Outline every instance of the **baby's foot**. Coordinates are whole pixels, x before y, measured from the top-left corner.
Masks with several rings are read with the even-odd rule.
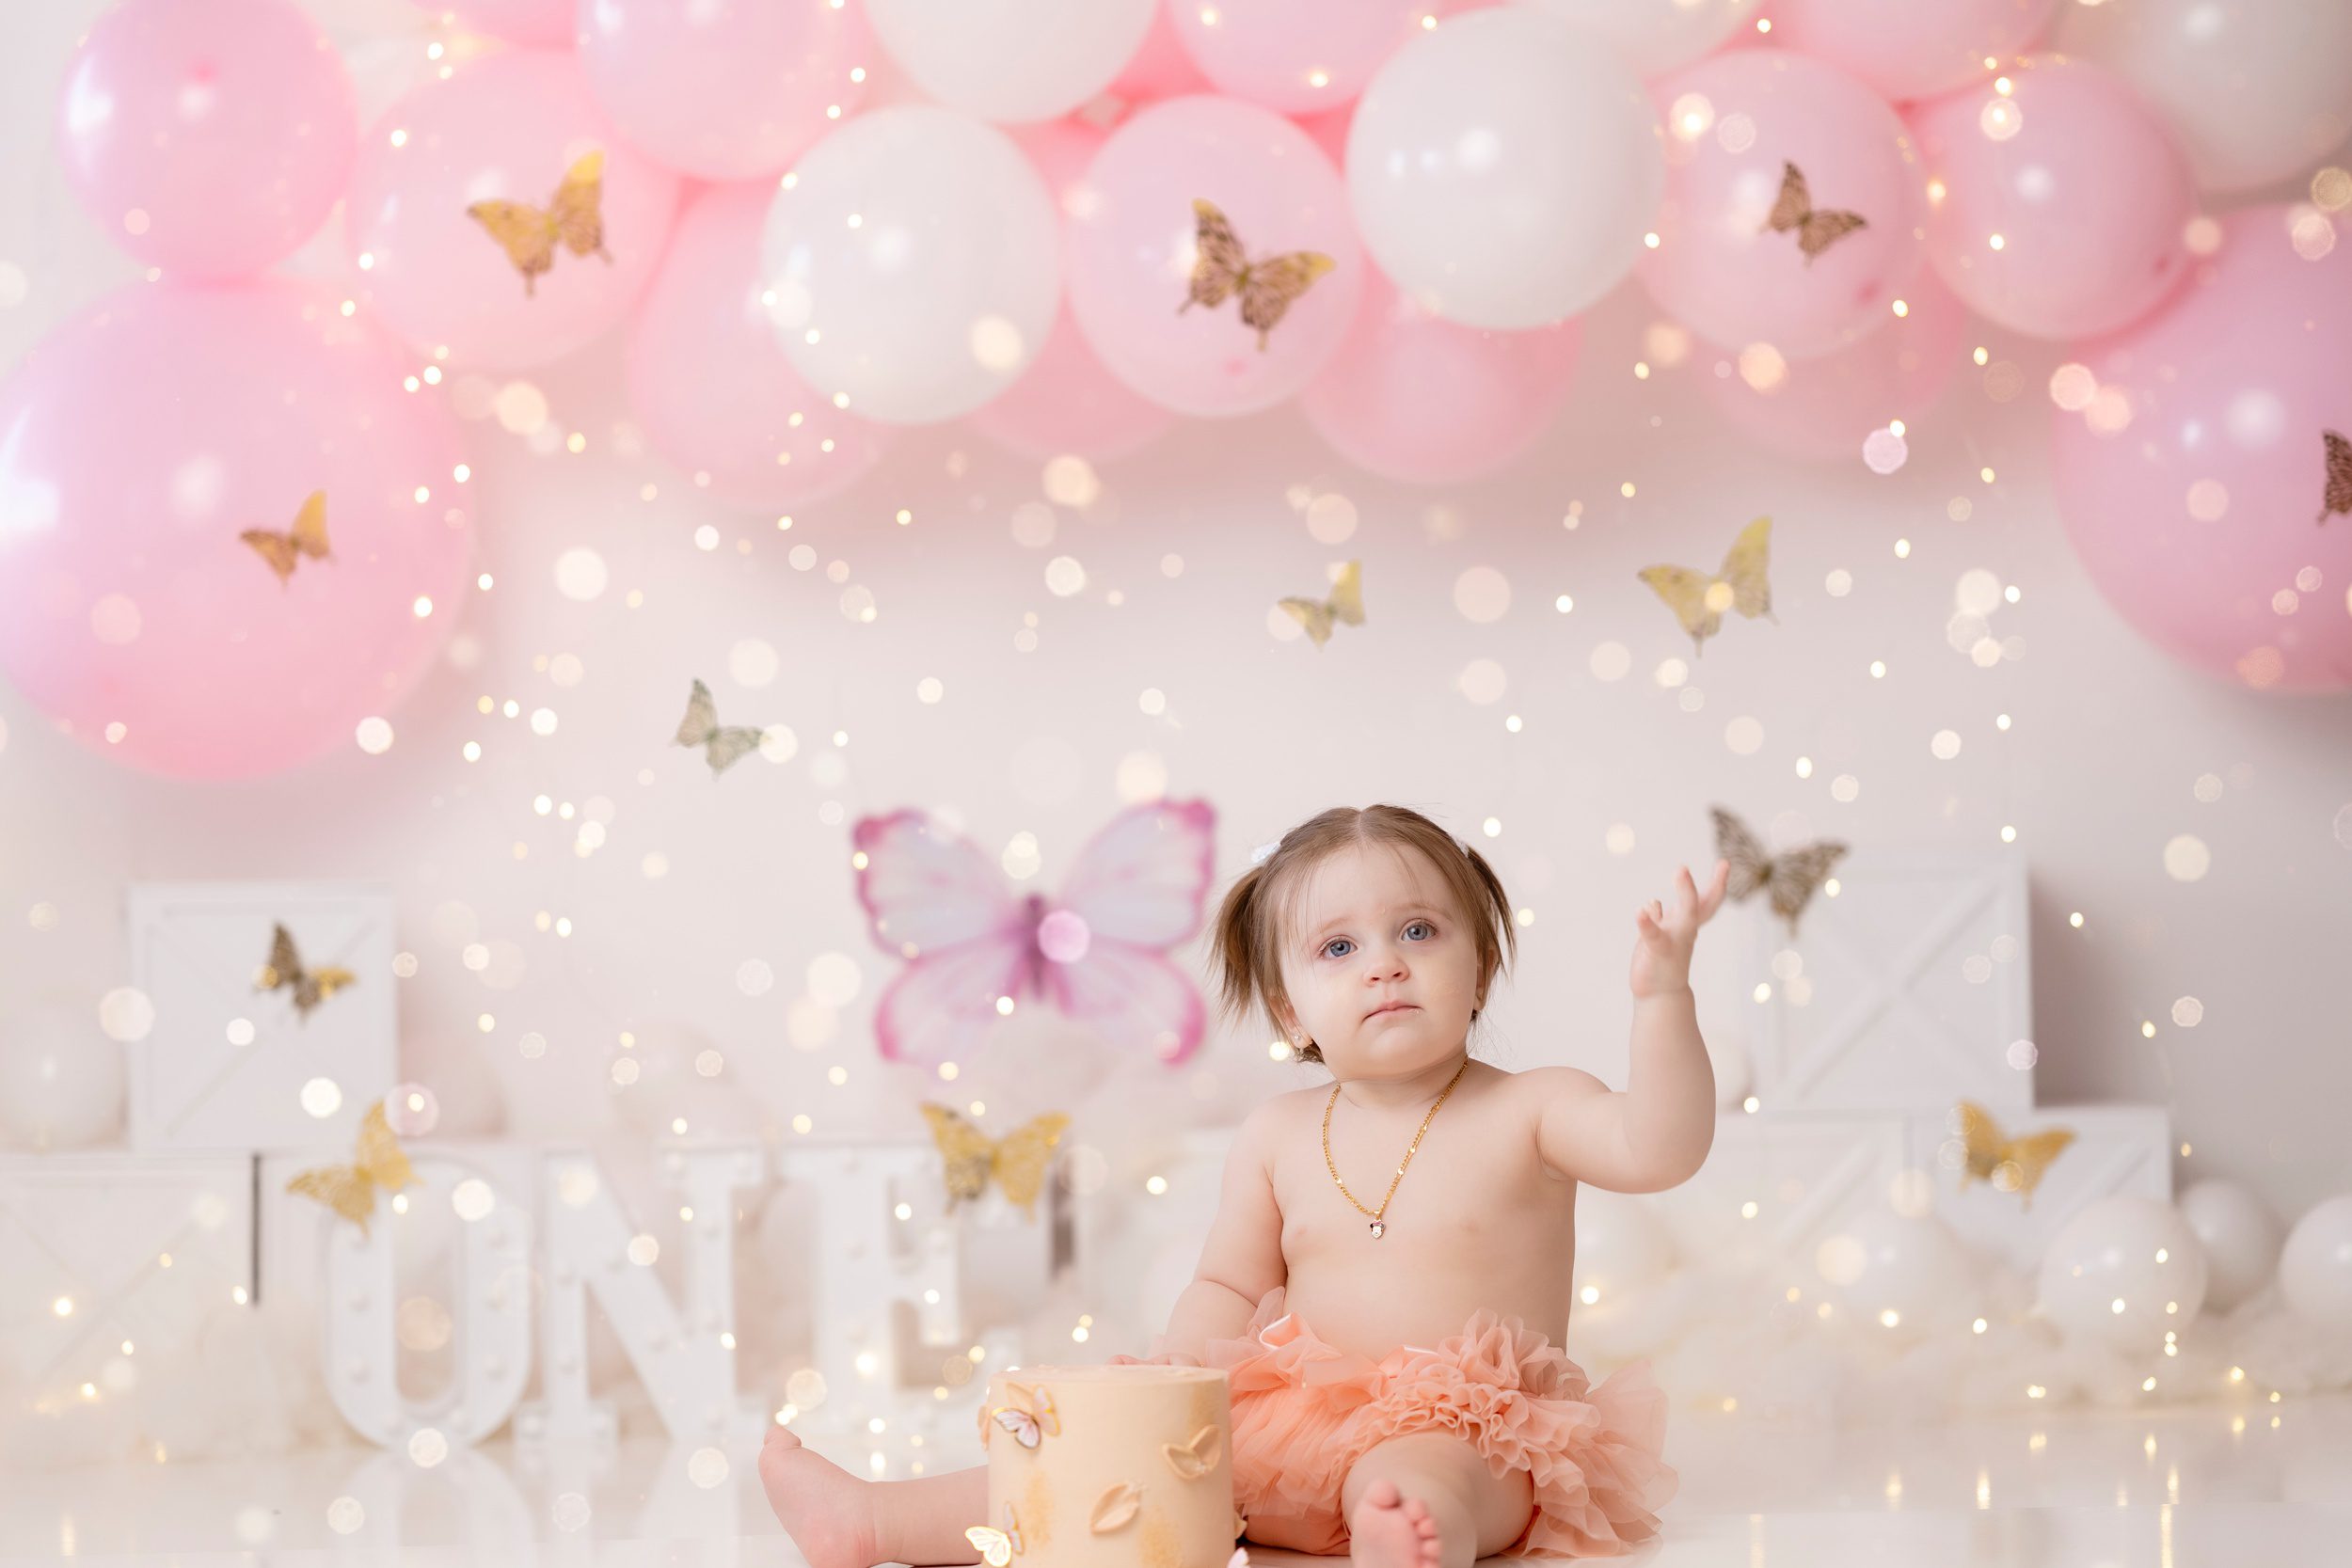
[[[769,1428],[757,1465],[762,1483],[773,1510],[811,1568],[872,1568],[881,1560],[869,1482],[854,1476],[804,1447],[797,1436],[782,1425]]]
[[[1378,1481],[1362,1496],[1350,1520],[1351,1561],[1358,1568],[1437,1568],[1442,1560],[1437,1522],[1421,1498],[1404,1498],[1392,1481]]]

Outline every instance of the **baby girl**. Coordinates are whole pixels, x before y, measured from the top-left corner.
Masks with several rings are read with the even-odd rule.
[[[1691,1178],[1711,1146],[1715,1090],[1688,979],[1695,934],[1722,903],[1729,866],[1720,861],[1704,895],[1682,869],[1671,898],[1636,911],[1629,1087],[1621,1093],[1574,1067],[1505,1070],[1469,1057],[1468,1038],[1517,942],[1511,904],[1486,860],[1417,811],[1378,805],[1329,810],[1293,829],[1229,890],[1216,922],[1216,947],[1230,1011],[1263,1006],[1303,1061],[1323,1064],[1336,1082],[1278,1095],[1250,1113],[1233,1137],[1212,1232],[1151,1360],[1221,1367],[1229,1375],[1236,1497],[1248,1541],[1390,1568],[1461,1568],[1486,1554],[1616,1555],[1653,1536],[1677,1478],[1661,1458],[1665,1399],[1639,1363],[1596,1385],[1558,1348],[1569,1319],[1576,1189],[1581,1181],[1618,1192],[1655,1193]],[[986,1469],[880,1484],[851,1477],[773,1428],[759,1466],[771,1502],[813,1568],[975,1562],[963,1528],[985,1516]]]

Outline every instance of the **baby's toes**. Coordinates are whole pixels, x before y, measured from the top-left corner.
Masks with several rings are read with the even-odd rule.
[[[1376,1481],[1366,1495],[1365,1500],[1377,1507],[1394,1507],[1400,1502],[1401,1494],[1393,1481],[1383,1479]],[[1419,1499],[1413,1499],[1409,1507],[1421,1507]]]

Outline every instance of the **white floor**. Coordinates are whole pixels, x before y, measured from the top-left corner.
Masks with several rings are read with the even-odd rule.
[[[1677,1416],[1667,1452],[1684,1478],[1662,1544],[1632,1560],[1665,1568],[2340,1568],[2352,1563],[2352,1397],[2118,1416],[2056,1411],[2040,1419],[1992,1419],[1874,1431],[1778,1427],[1733,1416]],[[352,1568],[358,1564],[571,1564],[793,1568],[802,1563],[760,1498],[749,1450],[730,1456],[727,1477],[706,1488],[690,1477],[687,1454],[659,1444],[627,1446],[599,1474],[553,1475],[500,1444],[427,1471],[357,1449],[326,1449],[272,1463],[165,1465],[0,1475],[0,1568],[68,1559],[117,1568],[146,1562],[194,1568]],[[1316,1562],[1284,1553],[1253,1553],[1259,1563]]]

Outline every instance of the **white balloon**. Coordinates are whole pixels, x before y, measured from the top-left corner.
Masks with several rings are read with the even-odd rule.
[[[1058,233],[1053,203],[1035,168],[1003,131],[954,110],[906,104],[861,115],[819,143],[787,175],[769,214],[761,245],[767,308],[789,361],[812,387],[851,412],[887,423],[930,423],[967,414],[1009,386],[1035,357],[1052,325],[1059,299]]]
[[[124,1048],[103,1030],[91,1003],[39,1002],[0,1023],[0,1143],[41,1152],[80,1147],[104,1140],[119,1129],[125,1102]]]
[[[2279,1259],[2278,1275],[2281,1296],[2296,1316],[2318,1327],[2352,1336],[2352,1192],[2319,1202],[2299,1219],[2289,1233]]]
[[[2166,1331],[2185,1331],[2200,1311],[2205,1297],[2207,1268],[2203,1251],[2187,1221],[2169,1204],[2152,1197],[2118,1195],[2095,1200],[2070,1218],[2050,1242],[2039,1272],[2039,1300],[2048,1317],[2072,1335],[2121,1354],[2147,1354],[2160,1350]]]
[[[2226,1311],[2268,1283],[2279,1265],[2285,1229],[2274,1211],[2248,1187],[2236,1180],[2210,1179],[2194,1183],[2177,1201],[2181,1214],[2198,1237],[2207,1260],[2206,1307]]]
[[[1698,58],[1725,40],[1756,13],[1760,0],[1527,0],[1534,8],[1548,11],[1608,39],[1644,77],[1655,76]]]
[[[1345,166],[1351,200],[1363,240],[1386,276],[1424,308],[1457,323],[1492,329],[1530,328],[1569,316],[1607,293],[1633,265],[1663,193],[1665,172],[1660,119],[1637,75],[1612,45],[1549,13],[1521,5],[1462,14],[1413,38],[1382,68],[1363,93],[1350,129]]]
[[[1863,1208],[1815,1245],[1814,1267],[1839,1304],[1866,1325],[1912,1333],[1945,1324],[1972,1311],[1970,1259],[1967,1247],[1946,1222],[1930,1212],[1909,1216],[1883,1203]]]
[[[2175,127],[2201,190],[2211,193],[2245,192],[2296,174],[2335,150],[2352,131],[2352,75],[2344,66],[2352,55],[2352,8],[2335,0],[2133,0],[2133,4],[2065,5],[2053,47],[2065,55],[2100,61],[2122,73]]]
[[[917,85],[946,104],[992,120],[1022,122],[1055,119],[1077,108],[1107,88],[1138,50],[1152,21],[1156,0],[864,0],[868,19],[881,44]]]

